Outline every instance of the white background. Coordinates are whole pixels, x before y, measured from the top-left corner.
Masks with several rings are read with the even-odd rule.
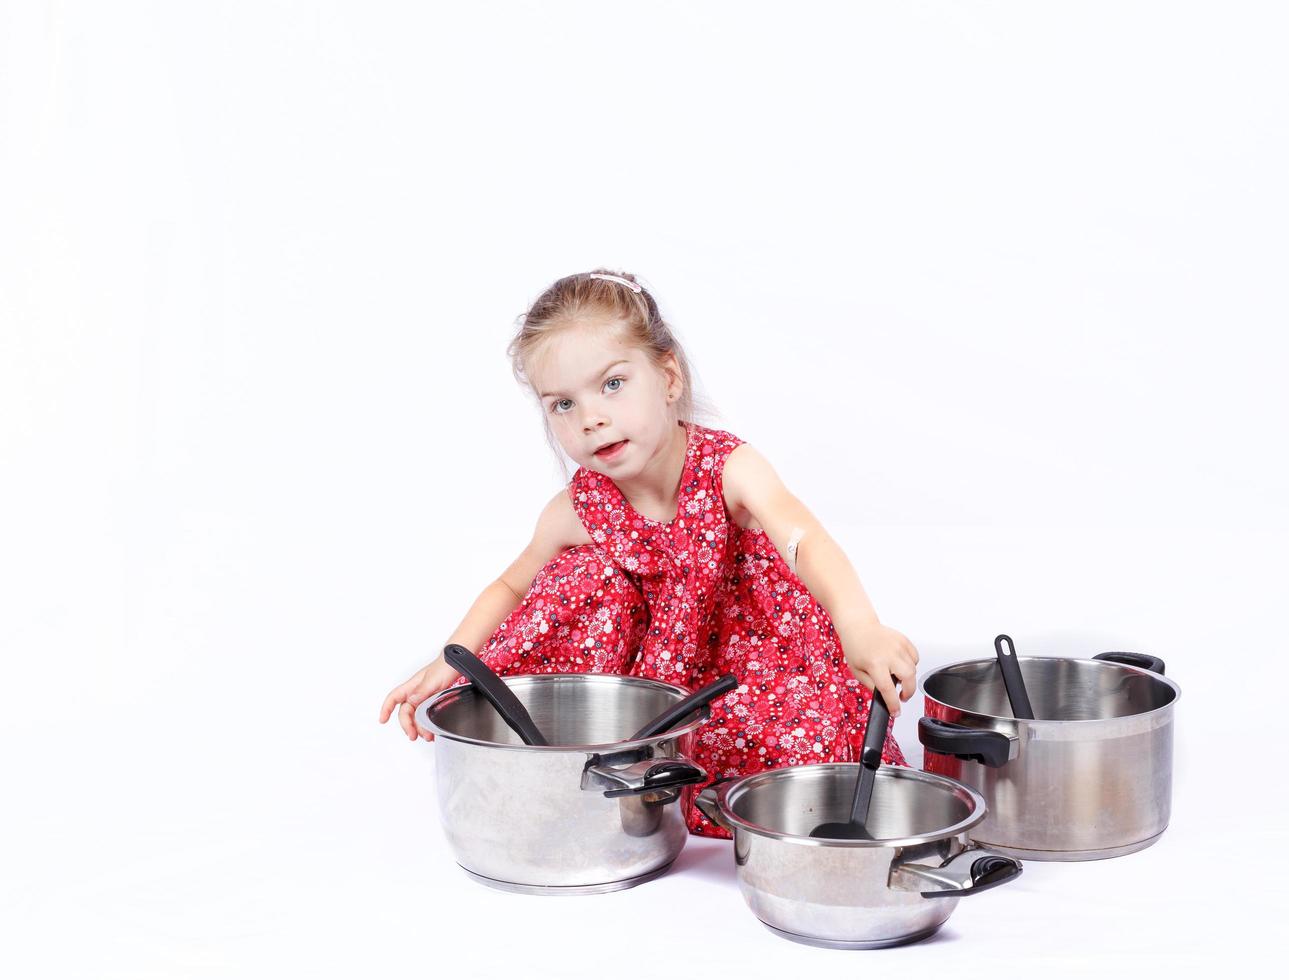
[[[16,977],[474,976],[509,968],[538,976],[916,974],[1137,973],[1243,964],[1272,946],[1284,875],[1279,681],[1284,677],[1286,223],[1286,18],[1273,3],[293,3],[0,3],[0,547],[1,973]],[[925,668],[989,653],[994,634],[1010,632],[1022,654],[1082,656],[1118,648],[1159,654],[1180,686],[1173,824],[1156,847],[1113,862],[1028,866],[1017,883],[961,904],[936,940],[899,950],[845,954],[792,945],[762,929],[738,895],[728,843],[692,838],[671,876],[617,895],[549,900],[492,892],[455,867],[437,820],[432,748],[375,723],[382,696],[436,653],[478,593],[519,551],[562,476],[503,355],[517,318],[552,279],[603,264],[641,275],[682,340],[722,426],[757,446],[850,554],[882,617],[915,640]],[[916,710],[906,710],[896,732],[914,760]]]

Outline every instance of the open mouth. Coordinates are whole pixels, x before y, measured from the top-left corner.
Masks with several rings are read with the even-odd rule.
[[[596,456],[602,458],[610,457],[616,455],[626,444],[628,440],[622,440],[607,446],[603,447],[595,452]]]

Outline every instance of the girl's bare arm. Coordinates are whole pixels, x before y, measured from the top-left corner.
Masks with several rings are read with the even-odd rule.
[[[592,542],[573,508],[566,490],[561,490],[547,504],[539,516],[532,539],[516,559],[483,592],[472,606],[461,623],[444,644],[459,643],[477,654],[507,616],[523,599],[536,575],[545,564],[562,551],[580,544]]]
[[[901,700],[907,701],[915,691],[918,653],[906,636],[881,624],[856,572],[841,548],[799,499],[788,491],[769,462],[751,446],[743,442],[728,455],[723,471],[725,503],[732,513],[741,508],[752,514],[782,555],[788,555],[787,544],[794,536],[798,538],[796,575],[825,608],[833,622],[851,670],[867,688],[880,691],[893,716],[898,715]],[[897,692],[892,675],[901,683]]]
[[[515,561],[481,592],[460,624],[443,645],[456,642],[477,654],[497,628],[521,601],[541,567],[561,551],[578,544],[589,543],[590,539],[573,509],[566,490],[561,490],[546,506],[539,517],[532,539]],[[414,722],[415,708],[427,698],[454,683],[460,675],[445,663],[441,655],[391,691],[383,702],[379,720],[383,725],[397,708],[400,725],[411,740],[415,740],[419,734],[432,741],[432,735],[418,730]]]

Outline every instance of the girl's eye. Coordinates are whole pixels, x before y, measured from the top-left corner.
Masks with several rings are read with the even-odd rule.
[[[563,414],[567,409],[561,410],[560,406],[566,403],[572,404],[570,399],[560,399],[552,404],[551,409],[555,414]],[[615,376],[604,383],[606,388],[615,382],[625,382],[625,377]],[[612,391],[617,391],[621,389],[621,384],[616,388],[609,389]]]

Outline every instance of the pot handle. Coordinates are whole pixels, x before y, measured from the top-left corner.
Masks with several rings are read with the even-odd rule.
[[[583,771],[581,785],[582,790],[601,790],[606,798],[616,798],[677,789],[703,781],[708,776],[704,769],[686,759],[676,758],[654,758],[637,761],[622,767],[614,767],[597,754],[591,757]],[[678,794],[670,793],[664,803],[676,798]]]
[[[698,793],[694,799],[694,804],[712,823],[733,834],[733,828],[723,816],[720,807],[724,794],[722,790],[737,779],[737,777],[724,777],[713,782]]]
[[[938,866],[910,863],[893,865],[889,886],[898,891],[917,891],[925,898],[959,898],[974,895],[1012,880],[1022,873],[1023,865],[1015,859],[991,853],[977,847],[971,847]],[[928,885],[940,886],[925,891]]]
[[[1130,652],[1107,652],[1096,655],[1092,659],[1128,665],[1141,668],[1161,675],[1165,674],[1165,663],[1159,658],[1145,654]]]
[[[984,730],[922,716],[918,723],[918,737],[923,746],[931,751],[952,756],[965,761],[974,761],[996,769],[1017,758],[1018,739],[1014,736],[993,730]]]

